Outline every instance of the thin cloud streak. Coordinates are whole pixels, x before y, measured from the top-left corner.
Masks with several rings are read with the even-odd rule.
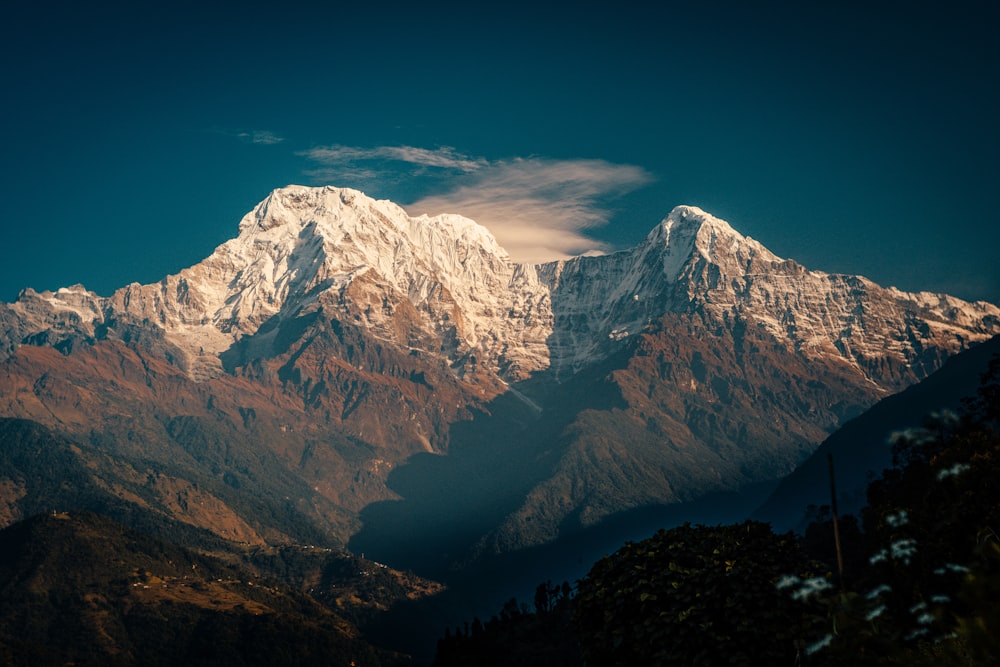
[[[221,128],[216,128],[209,131],[223,136],[235,138],[244,143],[263,145],[273,145],[284,142],[284,138],[271,131],[265,130],[237,130]]]
[[[277,135],[269,131],[252,131],[248,132],[242,132],[237,135],[239,138],[253,144],[273,145],[283,142],[284,138]]]
[[[607,252],[608,245],[585,236],[585,230],[606,224],[611,215],[607,201],[653,181],[651,175],[638,166],[615,164],[601,160],[560,160],[533,158],[494,161],[466,156],[449,147],[431,150],[407,146],[388,146],[365,148],[334,145],[317,147],[297,153],[323,166],[304,172],[315,181],[376,181],[381,174],[382,181],[398,181],[399,170],[385,163],[403,162],[431,170],[436,178],[438,193],[418,199],[405,207],[412,215],[456,213],[472,219],[488,228],[514,260],[536,263],[580,255]]]
[[[453,148],[447,147],[431,150],[408,146],[386,146],[371,148],[361,148],[338,145],[314,147],[296,154],[327,165],[342,165],[346,163],[376,160],[394,160],[429,167],[456,169],[466,172],[474,171],[486,165],[485,160],[473,160],[456,152]]]

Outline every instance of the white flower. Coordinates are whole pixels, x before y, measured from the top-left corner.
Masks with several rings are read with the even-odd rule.
[[[960,421],[959,416],[954,412],[948,409],[944,409],[930,413],[930,419],[935,423],[944,426],[957,425]]]
[[[916,554],[916,541],[911,538],[906,538],[895,541],[890,547],[892,559],[901,560],[908,565],[911,559]]]
[[[962,463],[957,463],[948,468],[938,471],[937,476],[937,480],[942,480],[948,477],[956,476],[970,469],[970,465]]]
[[[794,600],[805,600],[820,592],[830,588],[831,584],[824,578],[820,577],[814,577],[801,582],[801,587],[791,595]]]
[[[886,605],[880,605],[866,614],[865,619],[867,621],[872,621],[880,615],[887,609]]]
[[[811,655],[817,652],[831,643],[833,638],[833,635],[829,633],[816,642],[812,644],[805,649],[807,655]]]
[[[962,573],[968,573],[970,570],[966,567],[958,564],[950,563],[946,563],[943,567],[937,568],[933,571],[934,574],[943,575],[949,572]]]
[[[888,439],[889,444],[894,446],[900,442],[907,442],[912,445],[919,446],[935,441],[936,437],[932,432],[924,428],[909,428],[902,431],[893,432]]]
[[[887,515],[886,520],[890,527],[896,528],[905,525],[908,521],[908,513],[904,510],[900,510],[899,513]]]
[[[883,584],[870,591],[865,598],[870,600],[874,599],[883,593],[891,591],[891,587],[885,584]]]

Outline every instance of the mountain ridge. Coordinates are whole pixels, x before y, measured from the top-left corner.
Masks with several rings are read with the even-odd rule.
[[[28,418],[109,452],[123,469],[141,470],[139,461],[176,464],[266,541],[283,539],[275,516],[318,526],[334,542],[388,545],[406,523],[429,534],[450,534],[449,514],[460,506],[468,521],[447,557],[459,563],[484,553],[540,544],[638,507],[690,501],[707,492],[729,492],[788,473],[835,428],[884,396],[923,378],[950,355],[1000,331],[1000,307],[881,287],[862,277],[809,271],[696,207],[676,207],[634,249],[537,265],[513,263],[486,230],[462,216],[410,217],[399,207],[346,188],[280,188],[241,219],[239,236],[221,245],[205,260],[151,285],[132,284],[102,298],[76,285],[53,292],[23,291],[16,303],[0,306],[0,416]],[[453,499],[427,484],[432,478],[456,485]],[[250,488],[264,504],[241,505],[237,495]],[[184,507],[170,502],[161,509],[177,519],[185,517]]]
[[[810,271],[773,253],[697,207],[677,206],[638,246],[609,255],[581,257],[536,265],[514,263],[486,229],[459,215],[412,218],[392,202],[372,200],[354,189],[290,187],[276,190],[242,219],[237,237],[219,246],[207,259],[149,286],[132,283],[104,299],[78,286],[40,293],[25,289],[12,307],[24,321],[4,345],[8,354],[19,338],[78,327],[89,337],[99,337],[101,326],[121,318],[159,326],[182,368],[194,379],[206,379],[225,372],[218,357],[245,336],[256,335],[272,318],[287,319],[321,306],[395,344],[423,350],[447,360],[460,377],[488,374],[503,382],[522,380],[553,365],[571,372],[610,353],[619,339],[636,332],[663,310],[707,309],[717,319],[742,308],[775,335],[816,354],[842,357],[870,377],[859,357],[879,356],[883,342],[903,361],[921,363],[916,349],[925,338],[953,353],[965,344],[966,329],[981,338],[1000,327],[1000,309],[984,302],[968,303],[952,297],[882,288],[863,278]],[[863,313],[856,313],[860,296],[876,299],[889,318],[911,320],[872,347],[852,333],[855,325],[868,326]]]
[[[930,417],[944,413],[960,413],[968,400],[975,396],[992,360],[1000,356],[1000,335],[976,345],[950,358],[937,370],[926,378],[898,393],[884,398],[856,418],[849,420],[822,442],[818,448],[789,475],[782,479],[771,495],[753,512],[753,518],[771,523],[776,530],[802,530],[811,518],[808,509],[830,505],[829,490],[824,483],[828,479],[829,467],[827,456],[832,456],[836,470],[838,506],[841,514],[858,514],[868,501],[865,495],[869,482],[893,466],[892,433],[923,427]]]

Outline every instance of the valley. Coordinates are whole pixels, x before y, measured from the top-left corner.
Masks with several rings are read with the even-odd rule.
[[[291,186],[274,191],[240,221],[237,235],[200,262],[150,285],[128,284],[105,298],[77,285],[46,293],[25,289],[14,303],[0,305],[0,518],[6,527],[54,512],[86,512],[273,578],[383,639],[408,626],[416,641],[392,648],[428,657],[429,626],[494,611],[512,595],[528,595],[540,580],[574,580],[617,545],[687,521],[722,523],[744,519],[832,433],[880,401],[926,378],[952,357],[1000,334],[1000,308],[992,304],[882,287],[862,277],[822,273],[784,259],[699,208],[677,206],[633,249],[542,264],[514,263],[486,229],[461,216],[411,217],[396,205],[349,189]],[[377,612],[343,611],[348,596],[316,592],[318,581],[347,585],[312,563],[286,567],[259,555],[301,546],[384,565],[392,594]],[[175,604],[195,603],[173,574],[158,580]],[[256,605],[217,590],[218,612]]]

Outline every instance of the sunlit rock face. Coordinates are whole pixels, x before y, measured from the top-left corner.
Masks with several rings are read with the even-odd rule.
[[[574,525],[591,525],[625,509],[692,499],[708,490],[732,489],[787,472],[843,420],[933,371],[950,355],[1000,332],[1000,309],[992,304],[881,287],[864,278],[812,271],[779,256],[699,208],[678,206],[636,247],[611,254],[540,264],[515,263],[484,227],[458,215],[412,217],[397,205],[348,189],[291,186],[274,191],[241,220],[237,234],[201,262],[150,285],[131,284],[104,298],[78,286],[40,293],[26,289],[13,304],[0,305],[0,416],[26,417],[109,446],[119,456],[179,462],[211,478],[263,480],[255,465],[280,466],[309,518],[344,539],[360,527],[359,513],[372,503],[422,494],[425,487],[389,477],[416,453],[493,451],[496,458],[449,459],[470,467],[452,478],[455,501],[438,513],[464,505],[474,527],[464,539],[478,549],[507,550],[545,541]],[[243,519],[261,537],[269,530],[228,505],[227,531]],[[182,515],[176,503],[161,510]]]
[[[130,284],[104,299],[77,286],[39,294],[29,289],[11,306],[2,349],[6,355],[30,336],[95,338],[107,322],[143,323],[163,330],[165,339],[182,353],[177,362],[196,380],[224,372],[220,356],[242,338],[276,330],[277,323],[322,309],[326,316],[356,325],[394,346],[416,349],[447,361],[460,376],[475,369],[509,382],[554,367],[562,378],[614,352],[618,343],[666,312],[698,312],[723,324],[736,318],[750,321],[807,356],[839,357],[879,383],[868,367],[887,355],[919,369],[998,330],[1000,314],[993,304],[970,303],[945,295],[908,293],[880,287],[862,277],[825,274],[777,257],[758,242],[739,234],[724,222],[694,207],[678,206],[635,248],[605,256],[589,256],[538,265],[514,263],[486,229],[459,215],[413,218],[391,202],[373,200],[352,189],[289,187],[275,191],[242,219],[237,237],[218,247],[207,259],[151,285]]]

